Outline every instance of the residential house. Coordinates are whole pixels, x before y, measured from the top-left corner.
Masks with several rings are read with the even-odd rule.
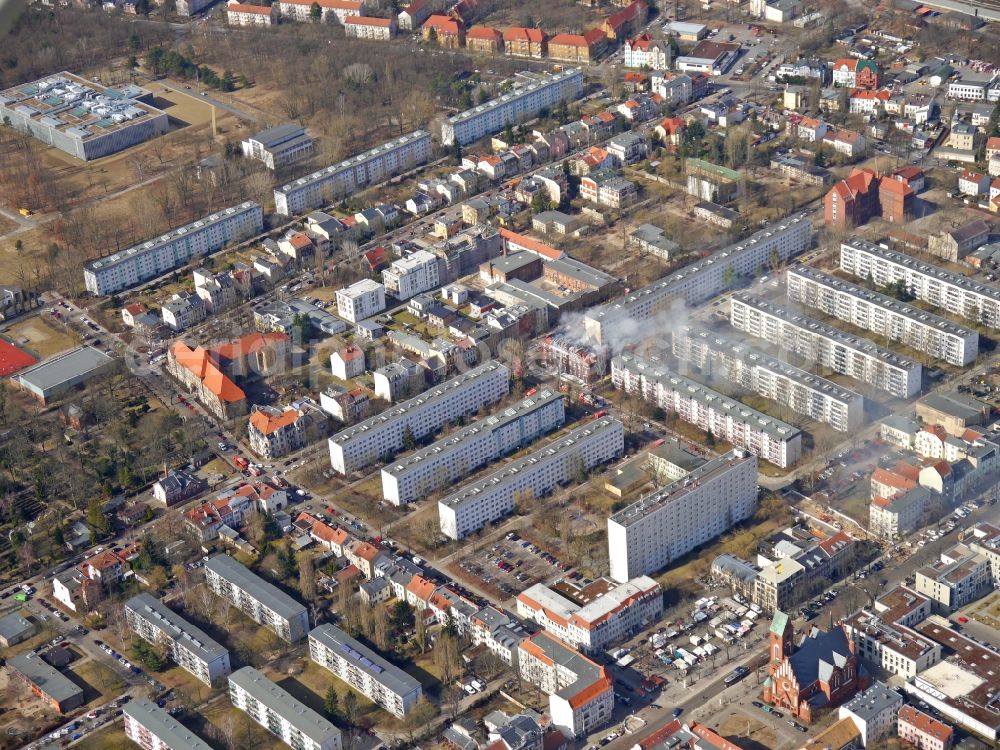
[[[166,324],[176,331],[181,331],[204,320],[207,314],[205,304],[201,297],[183,291],[174,294],[169,301],[163,304],[161,308],[161,317]]]
[[[303,399],[283,409],[271,407],[258,407],[251,413],[247,429],[248,440],[252,451],[258,456],[266,460],[271,460],[300,449],[324,436],[326,431],[327,421],[325,414],[315,403],[308,399]]]
[[[881,81],[881,72],[877,63],[873,61],[859,58],[841,58],[834,62],[832,69],[832,79],[834,86],[856,89],[865,89],[872,90],[878,88]]]
[[[385,41],[392,39],[396,32],[396,17],[388,19],[364,16],[348,16],[343,23],[346,35],[349,37],[372,40]]]
[[[605,33],[599,28],[594,28],[583,34],[560,33],[548,40],[548,55],[551,59],[568,62],[590,62],[602,54],[607,44]]]
[[[648,6],[645,0],[633,0],[624,9],[613,14],[606,19],[601,27],[610,43],[621,42],[638,31],[646,21],[648,14]]]
[[[989,194],[990,178],[988,174],[981,173],[966,169],[959,176],[958,185],[958,189],[961,194],[977,197]]]
[[[350,380],[364,374],[366,367],[364,350],[355,345],[348,345],[336,351],[330,357],[331,370],[334,376],[342,380]]]
[[[521,57],[542,58],[548,56],[548,38],[544,31],[536,28],[514,27],[504,31],[503,38],[506,55]]]
[[[668,40],[654,40],[649,34],[643,33],[625,42],[623,46],[623,62],[626,67],[635,68],[645,68],[656,71],[664,71],[669,70],[672,60],[672,48]]]
[[[414,31],[420,28],[430,15],[432,11],[432,5],[430,0],[412,0],[409,4],[398,13],[397,18],[397,28],[402,31]]]
[[[199,494],[207,489],[207,483],[195,475],[179,470],[171,470],[163,477],[153,484],[152,490],[153,498],[167,507],[177,504]]]
[[[474,26],[465,33],[465,41],[467,49],[475,52],[492,55],[505,52],[503,33],[496,28],[484,26]]]
[[[637,187],[633,183],[611,170],[602,170],[582,178],[580,185],[580,196],[588,201],[613,208],[622,208],[632,203],[637,199],[638,193]]]
[[[424,40],[436,41],[439,46],[453,49],[465,46],[465,30],[461,22],[447,16],[435,14],[428,17],[422,28],[422,33]]]

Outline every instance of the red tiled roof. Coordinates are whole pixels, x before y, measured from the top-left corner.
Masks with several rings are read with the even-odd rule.
[[[841,69],[839,68],[845,67],[849,70],[853,71],[856,70],[857,60],[853,58],[839,58],[834,64],[834,70]]]
[[[386,28],[390,27],[392,22],[391,19],[386,19],[374,17],[358,16],[349,16],[344,19],[344,24],[382,27]]]
[[[540,43],[545,40],[545,32],[540,29],[523,27],[513,27],[502,32],[504,41],[526,41],[534,43]]]
[[[453,35],[458,35],[460,30],[458,21],[443,15],[436,14],[430,16],[424,24],[423,28],[430,29],[434,29],[438,32]]]
[[[466,39],[477,39],[502,41],[504,35],[497,29],[492,27],[482,26],[473,26],[466,32]]]
[[[255,411],[251,416],[249,422],[255,429],[265,435],[270,435],[276,431],[293,424],[298,421],[301,415],[294,409],[289,409],[276,416],[269,414],[262,410]]]
[[[562,252],[546,244],[527,236],[516,233],[502,227],[499,231],[505,246],[509,243],[513,243],[519,246],[537,253],[551,260],[555,260],[559,259],[563,256]]]
[[[227,12],[234,12],[249,13],[263,15],[271,15],[273,11],[273,6],[264,6],[236,3],[229,3],[226,7]]]
[[[910,705],[903,705],[898,712],[898,718],[900,722],[906,723],[923,733],[942,741],[944,746],[948,746],[953,730],[950,726],[927,715]]]

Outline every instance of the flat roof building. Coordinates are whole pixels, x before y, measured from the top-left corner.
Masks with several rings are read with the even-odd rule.
[[[183,619],[159,600],[147,593],[142,593],[128,600],[124,606],[126,621],[131,629],[146,641],[156,646],[166,645],[170,659],[208,685],[215,685],[231,671],[229,652],[200,629]]]
[[[527,494],[536,498],[543,497],[560,485],[569,483],[596,466],[620,456],[624,451],[624,428],[621,422],[611,417],[603,417],[578,427],[492,473],[466,484],[455,492],[441,499],[438,504],[441,533],[449,539],[461,539],[491,523],[506,517],[514,511],[516,498]]]
[[[864,330],[868,330],[957,366],[965,366],[974,361],[978,353],[979,334],[975,331],[900,301],[855,285],[806,266],[798,265],[789,269],[786,275],[789,300],[814,308]]]
[[[27,684],[34,695],[48,702],[56,712],[67,713],[84,705],[84,691],[58,670],[43,660],[41,656],[32,651],[8,658],[7,665],[13,675],[19,678]]]
[[[251,572],[244,566],[226,554],[218,554],[210,559],[204,566],[206,582],[212,591],[235,606],[257,623],[270,629],[286,641],[293,643],[307,636],[309,626],[308,613],[304,606],[274,586]]]
[[[861,395],[814,374],[810,373],[727,335],[692,325],[685,325],[673,331],[673,353],[678,359],[693,364],[708,379],[720,377],[742,388],[768,398],[797,413],[826,424],[843,433],[859,428],[864,423],[864,403]]]
[[[229,695],[233,704],[282,741],[296,750],[342,750],[341,732],[338,728],[274,683],[253,667],[245,667],[229,675]]]
[[[783,262],[810,246],[812,224],[806,213],[798,213],[767,227],[744,240],[717,251],[707,258],[668,275],[650,285],[634,291],[622,299],[588,311],[585,321],[587,335],[599,343],[604,340],[613,341],[623,333],[632,332],[644,322],[669,311],[672,305],[678,300],[689,305],[700,303],[725,290],[733,284],[730,274],[735,278],[752,276],[772,261],[772,254],[776,253],[779,261]]]
[[[552,107],[563,101],[573,101],[582,95],[584,83],[582,69],[570,68],[557,73],[534,76],[529,79],[515,79],[513,90],[470,109],[447,118],[441,123],[441,142],[448,147],[456,143],[463,146],[474,142],[487,135],[501,131],[508,125],[513,125],[534,118],[541,109]]]
[[[646,496],[611,516],[608,521],[608,540],[611,578],[622,582],[657,571],[701,544],[721,535],[735,524],[751,516],[757,505],[757,459],[735,449],[694,469],[684,477]]]
[[[854,336],[831,326],[750,294],[739,291],[730,298],[730,323],[737,329],[806,358],[817,366],[827,368],[900,398],[909,398],[917,394],[921,387],[922,369],[919,363],[879,346],[870,340]]]
[[[353,192],[381,182],[412,169],[427,162],[431,152],[431,134],[422,129],[393,139],[338,163],[297,179],[274,190],[275,212],[285,216],[290,216],[333,203],[349,195]]]
[[[82,160],[91,160],[120,151],[166,133],[169,127],[167,114],[145,101],[152,98],[150,92],[133,85],[116,88],[107,88],[64,71],[54,75],[0,91],[0,120],[9,120],[12,127]]]
[[[304,127],[296,123],[287,123],[261,131],[241,142],[242,153],[245,157],[259,160],[272,170],[310,156],[315,150],[314,140],[307,134]]]
[[[786,469],[801,457],[801,432],[798,428],[765,414],[669,369],[656,358],[644,358],[627,352],[612,358],[612,382],[615,387],[629,393],[637,393],[645,400],[661,408],[678,414],[681,419],[707,432],[778,466]]]
[[[324,667],[350,686],[398,718],[402,718],[414,708],[422,696],[422,687],[418,681],[333,625],[326,624],[314,628],[309,635],[310,658],[316,663]]]
[[[84,278],[87,290],[94,295],[108,295],[133,287],[179,268],[193,258],[220,250],[228,244],[246,239],[263,232],[263,213],[261,205],[249,200],[237,206],[226,208],[140,244],[87,263],[84,268]]]
[[[554,391],[545,389],[507,408],[503,412],[486,417],[423,448],[419,449],[403,459],[382,468],[381,474],[384,499],[395,505],[403,505],[421,498],[466,476],[477,469],[529,444],[541,436],[561,426],[566,421],[562,395]]]
[[[83,346],[56,355],[11,377],[11,382],[21,389],[31,394],[44,404],[66,393],[75,386],[83,384],[109,370],[116,360],[93,347]]]
[[[122,710],[125,734],[132,741],[149,750],[210,750],[210,746],[173,717],[165,710],[146,698],[136,698],[128,702]]]
[[[510,372],[507,367],[495,360],[491,360],[436,386],[420,395],[393,406],[379,414],[343,430],[329,439],[331,465],[335,471],[345,474],[397,453],[404,448],[403,434],[408,429],[415,441],[434,434],[446,424],[460,418],[465,418],[497,402],[508,393]]]
[[[878,288],[901,282],[913,297],[966,319],[994,329],[1000,328],[1000,288],[976,280],[921,261],[910,256],[893,251],[859,238],[854,238],[841,244],[840,253],[840,269],[859,278],[870,279]]]
[[[0,619],[0,646],[8,648],[29,638],[34,635],[37,631],[35,624],[26,619],[17,611],[8,614]]]

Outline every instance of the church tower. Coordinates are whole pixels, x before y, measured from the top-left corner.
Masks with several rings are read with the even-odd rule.
[[[791,618],[784,612],[776,609],[769,631],[769,657],[770,669],[772,673],[781,662],[794,651],[793,637],[794,633]]]

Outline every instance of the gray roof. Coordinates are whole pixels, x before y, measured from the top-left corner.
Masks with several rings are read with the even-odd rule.
[[[12,657],[7,661],[8,665],[26,678],[35,686],[51,699],[60,703],[83,694],[83,690],[55,668],[48,664],[38,655],[31,651]]]
[[[934,393],[920,399],[918,403],[948,415],[968,420],[989,412],[989,406],[985,403],[969,396],[955,392],[949,393]]]
[[[313,628],[308,637],[334,652],[351,663],[354,668],[366,673],[374,680],[399,696],[405,696],[421,689],[419,681],[383,658],[334,625],[326,624]]]
[[[757,578],[758,570],[753,565],[730,554],[721,554],[712,562],[712,569],[727,572],[735,577],[745,581],[752,581]]]
[[[875,680],[869,688],[853,697],[844,707],[852,713],[867,722],[872,720],[883,712],[896,708],[902,703],[902,696],[882,683]]]
[[[571,258],[564,256],[564,257],[546,262],[546,268],[576,279],[581,282],[599,289],[604,288],[615,281],[614,277]]]
[[[196,735],[154,703],[146,698],[138,698],[127,703],[122,712],[147,729],[171,750],[210,750],[210,746],[205,743]]]
[[[45,392],[75,378],[84,377],[109,365],[115,360],[94,347],[83,346],[57,355],[19,373],[15,376],[18,381]]]
[[[307,610],[304,606],[271,584],[254,574],[227,554],[219,554],[209,560],[205,565],[205,569],[214,572],[240,589],[246,592],[273,612],[290,620],[299,616]]]
[[[15,611],[1,618],[0,619],[0,637],[9,642],[15,640],[21,639],[25,634],[32,634],[35,630],[35,625],[23,617],[20,613]]]
[[[125,602],[125,606],[159,629],[161,633],[173,641],[179,642],[185,649],[207,662],[213,661],[228,653],[226,649],[197,627],[191,624],[171,610],[159,600],[147,593],[142,593]]]
[[[245,667],[229,675],[229,683],[240,687],[260,703],[280,716],[303,735],[320,746],[325,743],[332,737],[339,737],[341,732],[338,728],[274,683],[253,667]]]

